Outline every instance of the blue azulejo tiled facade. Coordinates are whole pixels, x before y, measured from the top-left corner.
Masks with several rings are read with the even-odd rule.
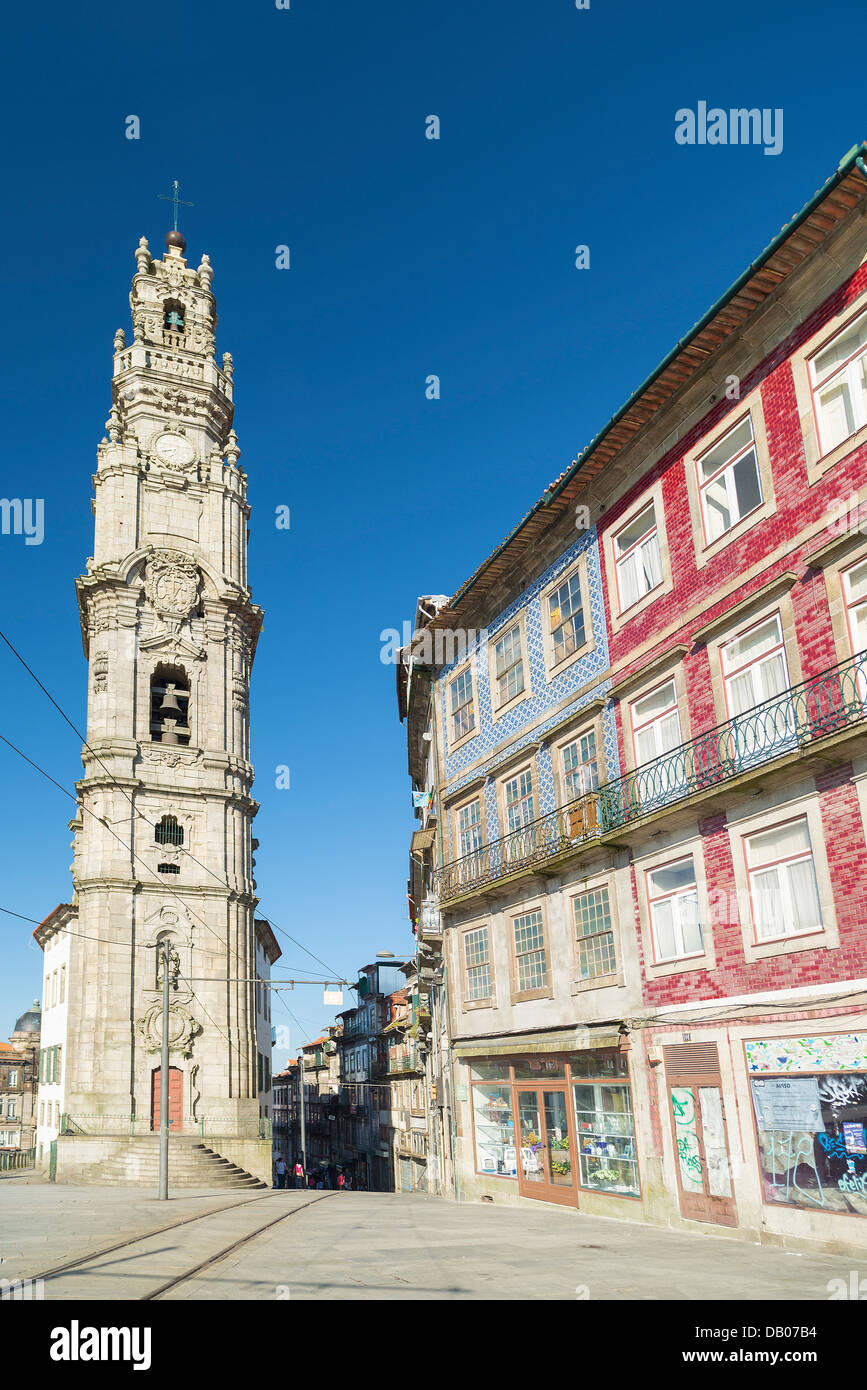
[[[506,755],[510,759],[525,746],[535,742],[585,705],[595,704],[610,687],[609,657],[596,529],[588,529],[567,551],[506,609],[492,620],[467,651],[473,668],[476,697],[476,732],[453,751],[449,748],[448,691],[450,676],[465,659],[442,669],[439,680],[440,726],[444,733],[444,794],[450,801],[466,784],[488,774],[484,789],[488,841],[501,835],[494,776],[498,762]],[[587,651],[559,673],[550,674],[545,663],[542,597],[582,556],[585,560],[586,596],[592,627],[592,643]],[[528,664],[530,693],[494,720],[490,684],[489,650],[515,619],[523,619],[525,638],[524,658]],[[554,773],[550,746],[544,745],[535,751],[532,771],[539,815],[555,807]],[[606,704],[601,714],[605,780],[619,776],[619,759],[613,710]]]

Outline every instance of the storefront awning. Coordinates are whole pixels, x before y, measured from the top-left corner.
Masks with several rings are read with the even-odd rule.
[[[582,1028],[563,1030],[555,1033],[502,1036],[453,1042],[452,1051],[457,1058],[479,1058],[531,1053],[543,1054],[573,1052],[601,1048],[616,1048],[621,1040],[616,1026],[610,1025],[603,1028]]]

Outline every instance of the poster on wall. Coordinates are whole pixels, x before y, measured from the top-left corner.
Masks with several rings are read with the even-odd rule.
[[[812,1133],[824,1130],[818,1080],[816,1076],[797,1077],[789,1076],[778,1078],[753,1078],[752,1085],[758,1123],[762,1129],[774,1131],[782,1130]]]
[[[867,1156],[867,1134],[864,1123],[852,1122],[843,1122],[841,1127],[844,1139],[844,1143],[847,1154]]]

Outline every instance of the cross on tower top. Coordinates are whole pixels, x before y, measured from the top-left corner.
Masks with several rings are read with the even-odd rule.
[[[172,181],[172,192],[168,195],[157,195],[159,199],[173,203],[173,231],[178,232],[178,209],[180,205],[188,207],[195,206],[192,202],[185,201],[179,197],[179,181],[176,179]]]

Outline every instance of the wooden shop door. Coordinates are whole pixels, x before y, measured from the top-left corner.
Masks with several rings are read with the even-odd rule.
[[[669,1112],[674,1140],[680,1210],[685,1218],[732,1226],[739,1224],[733,1190],[726,1121],[716,1043],[697,1043],[664,1047]]]
[[[517,1166],[519,1191],[522,1196],[574,1206],[577,1200],[575,1182],[575,1146],[569,1114],[569,1097],[565,1084],[519,1085],[515,1087],[515,1112],[518,1120],[517,1151]]]

